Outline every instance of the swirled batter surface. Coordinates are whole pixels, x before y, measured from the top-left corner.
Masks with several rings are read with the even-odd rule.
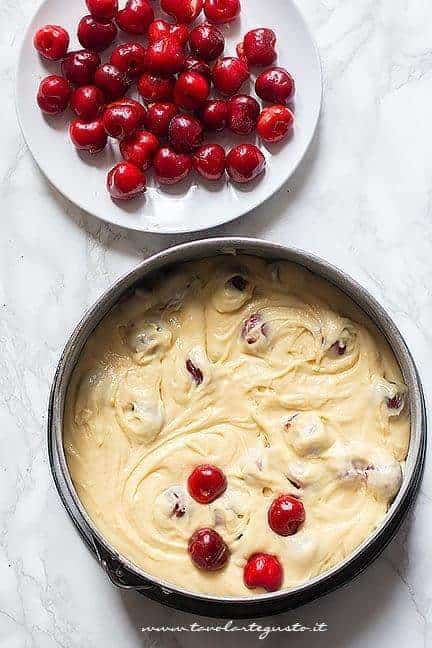
[[[243,567],[249,555],[261,551],[277,555],[284,567],[284,587],[291,587],[312,578],[347,557],[380,523],[401,484],[403,464],[409,444],[409,414],[399,368],[389,347],[370,321],[337,289],[298,266],[285,263],[270,264],[255,257],[225,256],[186,264],[140,288],[106,317],[90,338],[75,369],[68,392],[65,415],[64,444],[69,468],[78,496],[99,530],[117,550],[149,573],[194,592],[240,596],[252,594],[243,584]],[[193,566],[187,551],[188,538],[200,527],[214,527],[228,544],[232,555],[225,569],[210,574]],[[279,537],[267,525],[267,511],[273,499],[284,492],[302,498],[307,518],[295,536]],[[204,463],[214,464],[225,472],[229,485],[224,495],[209,505],[199,504],[187,494],[186,480],[195,467]]]

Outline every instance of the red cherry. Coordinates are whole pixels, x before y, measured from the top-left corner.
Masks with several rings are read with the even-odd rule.
[[[192,54],[205,61],[210,61],[219,57],[225,49],[225,39],[223,34],[216,26],[207,24],[201,24],[194,28],[189,35],[189,43]]]
[[[160,147],[160,143],[157,137],[148,131],[142,130],[138,130],[129,138],[120,142],[120,150],[122,155],[125,160],[134,164],[142,170],[146,170],[151,166],[154,156]]]
[[[86,4],[89,11],[91,15],[95,18],[99,20],[112,20],[116,15],[118,11],[118,0],[86,0]]]
[[[118,12],[116,20],[119,28],[126,32],[136,34],[146,34],[149,26],[154,20],[154,13],[153,9],[147,0],[128,0],[124,9]]]
[[[225,565],[229,558],[230,553],[227,545],[219,534],[211,528],[203,528],[194,532],[189,541],[188,546],[188,550],[192,560],[196,566],[202,569],[210,571],[215,571],[221,569]]]
[[[161,9],[176,19],[178,23],[184,23],[188,24],[194,21],[200,13],[203,7],[204,0],[161,0]]]
[[[157,103],[151,104],[148,108],[146,124],[148,130],[158,137],[164,137],[168,135],[168,130],[170,123],[174,116],[178,113],[178,109],[176,105],[172,103],[167,102],[165,103]]]
[[[219,132],[224,130],[227,124],[228,118],[228,102],[224,100],[211,100],[207,101],[200,114],[201,120],[203,124],[207,129],[215,132]]]
[[[146,118],[147,111],[146,108],[134,100],[128,99],[127,102],[120,100],[110,104],[106,108],[102,118],[104,127],[108,135],[119,140],[122,140],[132,135],[138,128],[142,126]]]
[[[276,39],[276,35],[273,30],[265,28],[260,28],[249,31],[245,36],[243,42],[243,53],[250,65],[259,66],[267,66],[272,64],[275,60],[277,56],[275,49]]]
[[[220,180],[224,173],[225,169],[226,157],[224,148],[217,144],[204,144],[193,154],[193,163],[196,170],[201,176],[207,180],[214,181]]]
[[[160,19],[153,22],[149,27],[147,36],[150,43],[153,43],[172,35],[178,38],[182,45],[185,45],[189,37],[189,31],[187,25],[181,24],[172,24]]]
[[[41,110],[45,113],[51,115],[58,115],[65,111],[69,104],[72,91],[72,88],[69,82],[63,77],[56,75],[50,75],[42,80],[39,87],[37,95],[37,102]]]
[[[161,40],[151,44],[148,48],[146,54],[146,68],[151,72],[158,74],[174,74],[183,70],[185,66],[185,56],[182,44],[176,36],[170,36]]]
[[[305,520],[305,510],[302,502],[298,499],[290,495],[282,495],[274,500],[268,511],[268,523],[272,530],[279,535],[284,536],[289,536],[295,534],[300,526]]]
[[[174,88],[174,100],[176,104],[187,110],[194,110],[199,108],[208,98],[210,91],[210,86],[206,78],[202,75],[195,71],[185,71],[179,76]]]
[[[226,57],[217,61],[212,70],[212,76],[214,84],[217,90],[223,94],[228,95],[232,95],[236,93],[247,79],[249,79],[249,70],[246,64],[238,58],[234,57]]]
[[[191,56],[186,58],[185,66],[185,70],[189,70],[192,71],[197,72],[206,78],[210,83],[211,79],[211,70],[208,64],[193,57]]]
[[[266,162],[262,152],[255,146],[251,144],[241,144],[230,151],[227,156],[227,161],[226,165],[227,171],[231,179],[239,183],[246,183],[251,181],[260,175],[264,171]]]
[[[88,50],[81,50],[68,53],[62,63],[62,74],[72,83],[79,86],[93,84],[95,73],[101,62],[100,56],[96,53]]]
[[[257,101],[249,95],[235,95],[228,103],[228,125],[232,132],[236,134],[243,135],[250,134],[255,130],[260,113],[260,107]]]
[[[78,119],[71,121],[69,129],[71,139],[76,148],[80,150],[84,150],[91,154],[95,154],[103,150],[107,142],[107,135],[103,126],[101,118],[93,121],[89,122]]]
[[[257,95],[262,99],[277,104],[284,104],[293,97],[295,90],[295,83],[293,78],[284,68],[278,67],[273,67],[259,75],[256,81],[255,87]]]
[[[86,86],[82,86],[75,89],[72,95],[70,104],[72,110],[79,119],[92,121],[101,114],[105,101],[104,95],[100,89],[93,85]]]
[[[138,42],[129,42],[127,43],[123,43],[116,47],[112,53],[109,62],[117,68],[121,72],[127,75],[129,78],[134,79],[138,78],[145,70],[145,62],[146,48]]]
[[[101,89],[109,100],[114,100],[124,96],[129,87],[129,79],[113,65],[109,64],[104,64],[97,69],[95,74],[94,81],[97,86]]]
[[[257,131],[259,135],[264,141],[273,143],[278,142],[284,138],[292,129],[294,122],[294,115],[290,109],[283,105],[275,105],[264,109],[263,110],[258,120],[257,127]]]
[[[276,556],[263,553],[258,553],[251,556],[248,560],[244,568],[244,582],[246,586],[251,589],[261,587],[265,589],[269,592],[277,591],[281,587],[283,580],[283,569],[281,564]]]
[[[56,61],[62,59],[66,54],[69,44],[69,35],[67,31],[60,26],[54,25],[46,25],[35,33],[33,41],[35,49],[39,52],[40,55],[46,59]]]
[[[192,116],[184,113],[174,116],[169,125],[169,141],[174,150],[181,153],[187,153],[192,151],[197,148],[201,144],[203,136],[203,128],[199,120]]]
[[[174,94],[175,77],[171,75],[167,76],[163,76],[146,73],[141,76],[138,82],[137,88],[139,93],[145,101],[152,102],[157,102],[172,101]]]
[[[115,40],[117,33],[117,29],[115,25],[112,21],[98,21],[90,15],[83,17],[79,23],[77,33],[79,41],[83,47],[97,52],[101,52],[110,46]]]
[[[222,495],[225,491],[227,487],[227,480],[225,475],[218,467],[207,464],[196,467],[190,475],[187,482],[189,493],[193,499],[202,504],[207,504],[212,502]]]
[[[146,177],[142,170],[130,162],[121,162],[114,167],[108,174],[107,181],[107,188],[112,198],[116,200],[130,200],[142,194],[146,189]]]
[[[185,154],[176,152],[167,147],[162,147],[156,154],[153,161],[156,177],[160,184],[171,185],[181,181],[182,180],[187,177],[192,167],[192,162],[190,156]]]
[[[241,9],[240,0],[205,0],[204,11],[207,18],[212,22],[221,24],[229,22],[235,19],[239,16]]]

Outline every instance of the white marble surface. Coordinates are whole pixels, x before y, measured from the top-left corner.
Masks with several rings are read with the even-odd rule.
[[[74,531],[58,500],[49,472],[45,440],[47,399],[53,372],[66,337],[82,313],[109,284],[151,252],[192,237],[169,238],[139,235],[105,227],[76,209],[50,187],[35,166],[23,142],[16,123],[13,100],[14,70],[21,33],[34,7],[36,0],[0,0],[1,155],[0,322],[0,648],[136,648],[140,646],[207,646],[259,644],[248,635],[144,635],[139,628],[150,623],[190,623],[190,617],[164,609],[137,596],[120,594],[111,586]],[[320,131],[307,159],[289,185],[263,207],[240,221],[208,234],[248,234],[297,245],[329,259],[360,281],[386,306],[405,335],[420,368],[427,394],[432,388],[431,348],[432,342],[432,238],[429,230],[432,214],[432,5],[426,0],[304,0],[300,3],[315,33],[322,53],[325,78],[325,101]],[[427,464],[425,477],[414,512],[389,548],[369,570],[347,588],[305,608],[278,618],[279,623],[327,621],[329,632],[317,635],[275,636],[271,645],[352,647],[409,645],[415,648],[432,645],[432,483]]]

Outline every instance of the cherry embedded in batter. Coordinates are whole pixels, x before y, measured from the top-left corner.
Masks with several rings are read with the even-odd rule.
[[[189,43],[192,54],[198,58],[207,61],[212,61],[221,55],[225,47],[225,39],[223,34],[216,26],[208,24],[201,24],[192,29],[189,35]]]
[[[185,66],[186,59],[182,43],[174,36],[170,36],[149,45],[146,54],[145,64],[148,71],[157,74],[175,74],[183,70]]]
[[[139,79],[137,87],[139,93],[144,100],[150,102],[171,102],[174,96],[174,88],[176,81],[175,77],[172,75],[163,76],[149,73],[144,73]]]
[[[204,7],[204,12],[207,18],[212,22],[221,24],[235,20],[240,15],[241,7],[240,0],[205,0]]]
[[[120,144],[120,150],[122,155],[125,160],[131,162],[144,171],[148,169],[151,165],[154,157],[160,146],[159,139],[153,134],[145,130],[137,130],[130,138],[123,140]]]
[[[179,153],[167,147],[161,147],[157,153],[153,161],[153,166],[155,170],[156,177],[160,184],[167,185],[172,185],[177,183],[186,178],[192,168],[192,163],[190,155]]]
[[[129,78],[134,79],[138,78],[145,70],[145,61],[146,49],[142,44],[135,42],[130,42],[121,44],[113,50],[109,62],[117,68],[121,72],[127,75]]]
[[[255,84],[255,89],[257,94],[261,99],[277,104],[285,104],[294,97],[295,89],[295,82],[292,76],[284,68],[278,67],[274,67],[261,73],[258,77]]]
[[[173,118],[178,112],[178,108],[174,103],[166,102],[158,102],[149,105],[147,115],[146,125],[148,130],[160,138],[167,136],[170,123]]]
[[[128,33],[142,35],[146,34],[150,25],[154,20],[154,12],[152,7],[148,0],[127,0],[125,8],[118,12],[116,20],[119,28]]]
[[[331,348],[336,354],[341,356],[345,354],[347,347],[346,343],[342,340],[338,340],[338,341],[334,343],[331,347]]]
[[[184,46],[189,39],[189,30],[187,25],[183,24],[173,24],[161,19],[153,21],[149,27],[147,36],[150,43],[153,43],[172,35],[178,38],[178,39]]]
[[[101,63],[101,58],[97,53],[89,50],[79,50],[67,54],[62,63],[62,74],[72,83],[79,86],[93,84],[95,73]]]
[[[93,17],[100,20],[112,20],[117,15],[118,9],[118,0],[86,0],[86,3],[88,10]]]
[[[174,88],[174,102],[179,106],[187,110],[195,110],[201,107],[208,98],[210,91],[210,86],[206,78],[201,74],[195,71],[188,70],[180,74]]]
[[[174,116],[169,125],[169,141],[174,150],[181,153],[186,153],[191,152],[200,146],[203,138],[203,128],[199,120],[189,114],[183,113]]]
[[[143,125],[146,119],[147,109],[141,104],[131,99],[119,100],[108,105],[104,112],[102,119],[105,130],[110,137],[120,140],[130,137],[135,131]]]
[[[186,364],[186,368],[187,370],[191,375],[197,385],[198,385],[202,384],[203,380],[203,374],[200,368],[195,365],[194,364],[191,359],[187,359]]]
[[[121,72],[113,64],[104,64],[97,69],[95,73],[94,80],[95,84],[101,89],[109,100],[115,100],[123,97],[129,88],[130,82],[125,74]]]
[[[255,130],[260,113],[260,107],[258,103],[253,97],[246,95],[234,95],[228,103],[228,125],[231,131],[239,135],[246,135],[251,133]]]
[[[245,278],[240,275],[235,275],[229,279],[227,283],[229,287],[239,291],[240,292],[244,292],[248,286],[250,284],[249,283]]]
[[[397,394],[393,397],[387,399],[387,407],[391,410],[398,410],[404,407],[404,398],[403,394],[398,393],[400,394]]]
[[[98,153],[104,149],[107,143],[107,135],[101,119],[97,119],[90,122],[77,119],[70,123],[69,131],[72,142],[77,149],[86,151],[92,155]]]
[[[184,23],[188,24],[194,21],[202,11],[204,0],[161,0],[161,6],[162,10],[169,15],[173,16],[177,21],[179,23]]]
[[[102,113],[105,102],[105,98],[103,93],[100,89],[93,85],[89,85],[76,88],[73,93],[71,98],[70,105],[72,110],[79,119],[92,121]]]
[[[289,536],[296,533],[305,520],[305,510],[302,502],[298,499],[290,495],[282,495],[273,501],[268,512],[268,523],[272,530],[279,535],[284,536]]]
[[[130,162],[121,162],[114,167],[109,173],[107,179],[107,188],[112,198],[116,200],[130,200],[142,194],[146,189],[146,177],[143,171]]]
[[[194,167],[201,176],[207,180],[212,181],[220,180],[225,171],[225,167],[226,157],[224,148],[217,144],[213,144],[209,143],[202,146],[194,153],[193,158]]]
[[[236,57],[226,57],[217,61],[214,66],[212,72],[213,83],[218,91],[225,95],[232,95],[236,93],[250,76],[248,68],[244,61]]]
[[[225,474],[217,467],[206,463],[195,468],[188,478],[188,490],[191,497],[201,504],[208,504],[214,501],[224,493],[227,487],[227,480]]]
[[[117,28],[113,21],[108,21],[96,20],[93,16],[89,15],[83,17],[79,23],[77,33],[79,41],[84,48],[97,52],[101,52],[108,48],[115,40],[117,33]]]
[[[286,137],[292,130],[294,123],[294,115],[290,109],[284,105],[276,105],[264,108],[257,122],[257,131],[259,136],[265,141],[271,143],[275,143],[280,141]]]
[[[200,117],[203,124],[206,129],[216,132],[221,132],[226,128],[228,119],[228,103],[224,100],[216,99],[207,101],[201,111]]]
[[[35,48],[43,58],[54,61],[61,60],[66,54],[69,44],[69,34],[63,27],[56,25],[45,25],[36,32],[34,36],[33,43]]]
[[[252,181],[264,172],[266,163],[264,156],[260,150],[255,145],[249,144],[241,144],[230,151],[227,156],[227,171],[231,179],[242,184]]]
[[[37,95],[37,102],[41,110],[45,113],[51,115],[58,115],[64,112],[68,106],[72,92],[72,88],[68,80],[63,77],[56,75],[51,75],[42,80],[39,87]]]
[[[276,35],[273,30],[265,28],[260,28],[249,31],[244,38],[242,52],[250,65],[259,66],[267,66],[272,64],[275,60],[277,56],[275,48],[276,40]]]
[[[230,552],[228,546],[220,535],[212,529],[208,528],[204,528],[195,531],[189,540],[188,546],[188,550],[192,560],[197,567],[209,571],[215,571],[224,567],[229,558]]]
[[[244,568],[244,582],[246,586],[251,589],[261,587],[270,592],[278,591],[281,588],[283,580],[283,569],[281,564],[276,556],[264,553],[256,553],[249,558]]]

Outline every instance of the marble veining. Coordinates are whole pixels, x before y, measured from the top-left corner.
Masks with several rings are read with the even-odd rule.
[[[35,0],[0,0],[0,82],[2,90],[0,185],[2,234],[0,243],[0,646],[7,648],[122,648],[221,645],[260,643],[248,635],[150,635],[141,633],[140,626],[191,623],[192,617],[167,610],[136,595],[119,593],[111,586],[78,537],[61,506],[50,477],[45,442],[46,409],[50,384],[63,343],[82,313],[116,277],[133,267],[146,255],[178,242],[194,239],[194,235],[170,237],[132,233],[104,225],[78,210],[52,189],[33,162],[17,126],[14,107],[15,64],[22,32],[34,9]],[[427,394],[431,393],[432,288],[430,220],[432,215],[432,119],[432,8],[426,0],[303,0],[301,7],[314,32],[322,54],[325,82],[325,99],[320,129],[306,158],[297,173],[279,193],[252,214],[208,234],[253,235],[302,247],[332,261],[366,286],[389,311],[404,334],[418,364]],[[350,586],[306,607],[276,619],[280,623],[327,621],[328,633],[289,636],[290,646],[358,647],[408,645],[414,648],[432,645],[432,481],[428,466],[415,509],[382,557]],[[286,634],[267,639],[275,646],[287,645]]]

